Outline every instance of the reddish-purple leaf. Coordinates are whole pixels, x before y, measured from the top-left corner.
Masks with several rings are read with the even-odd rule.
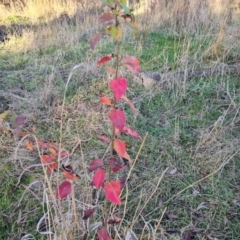
[[[65,181],[59,185],[56,192],[56,198],[59,199],[63,199],[65,198],[71,193],[72,187],[71,183],[67,181]]]
[[[117,172],[124,169],[126,167],[125,165],[121,165],[118,161],[117,159],[111,158],[108,160],[111,170],[114,172]]]
[[[113,20],[114,19],[114,15],[111,13],[105,13],[101,15],[98,19],[98,23],[100,24],[104,22],[108,22]]]
[[[123,63],[131,72],[136,73],[140,71],[140,69],[139,60],[133,56],[124,56],[122,62],[123,60]]]
[[[121,219],[119,217],[115,216],[114,215],[114,219],[107,220],[109,221],[106,223],[111,224],[117,224],[121,222]]]
[[[68,157],[71,155],[65,150],[61,150],[59,153],[60,157]]]
[[[98,240],[111,240],[113,239],[109,236],[106,228],[102,228],[98,230]]]
[[[24,123],[27,118],[27,117],[23,115],[18,115],[20,116],[17,116],[15,120],[15,124],[16,128],[17,128]]]
[[[119,181],[112,181],[114,182],[109,182],[105,184],[104,189],[106,197],[109,201],[115,204],[121,204],[121,200],[119,196],[121,191],[121,186]]]
[[[97,62],[97,66],[100,67],[106,62],[111,60],[112,59],[112,55],[107,55],[103,57]]]
[[[117,109],[113,109],[109,111],[108,116],[112,123],[114,127],[118,128],[120,132],[122,131],[126,122],[126,118],[124,112],[121,110]]]
[[[96,188],[100,188],[103,184],[105,179],[105,171],[101,169],[98,169],[95,173],[93,177],[93,183],[95,187],[96,185]]]
[[[125,94],[128,84],[127,85],[127,80],[124,78],[120,77],[116,79],[110,81],[110,87],[111,89],[114,93],[114,95],[117,101]]]
[[[122,190],[124,188],[127,182],[127,178],[123,178],[119,179],[119,180],[121,188]],[[128,180],[129,180],[129,179],[128,178]]]
[[[98,42],[100,41],[102,34],[103,33],[97,33],[94,35],[93,36],[90,40],[89,42],[90,44],[91,49],[93,50]]]
[[[94,159],[91,163],[88,170],[89,170],[89,172],[95,171],[96,170],[104,165],[104,163],[102,159]]]
[[[83,220],[86,220],[94,213],[95,209],[88,209],[84,211],[84,213]]]

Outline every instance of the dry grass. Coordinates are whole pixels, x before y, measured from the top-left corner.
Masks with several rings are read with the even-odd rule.
[[[10,39],[0,46],[2,54],[0,72],[4,76],[0,81],[4,91],[0,92],[2,102],[0,112],[7,110],[9,104],[19,105],[11,110],[17,114],[31,114],[30,119],[23,127],[23,131],[29,131],[34,125],[36,134],[26,137],[34,142],[36,137],[55,141],[74,155],[69,158],[60,159],[60,163],[71,164],[81,178],[74,186],[74,191],[71,197],[58,203],[54,196],[56,186],[63,180],[60,173],[49,175],[39,162],[42,152],[36,149],[32,154],[24,148],[24,139],[20,140],[13,137],[10,119],[0,126],[0,135],[2,171],[2,180],[9,179],[1,187],[3,196],[1,208],[4,214],[0,220],[2,239],[96,239],[96,230],[101,226],[102,196],[100,192],[93,198],[93,190],[90,184],[91,176],[87,170],[90,160],[96,157],[104,157],[107,146],[99,141],[95,134],[96,130],[109,134],[107,110],[98,105],[98,95],[107,94],[108,76],[94,66],[99,56],[111,52],[112,42],[104,38],[95,51],[90,51],[87,42],[90,36],[99,30],[95,23],[99,10],[95,3],[72,1],[60,4],[55,1],[36,1],[32,0],[21,10],[14,8],[7,10],[0,6],[1,23],[10,25],[21,19],[21,36],[15,32],[9,35]],[[121,74],[128,77],[130,84],[128,95],[132,98],[137,110],[137,115],[128,117],[128,123],[143,134],[150,132],[134,168],[130,169],[131,179],[123,194],[124,204],[118,208],[112,206],[109,212],[110,216],[118,215],[122,220],[121,224],[108,228],[116,239],[186,239],[189,234],[195,239],[238,239],[239,229],[239,141],[239,89],[238,76],[220,74],[216,77],[178,80],[174,78],[168,80],[166,85],[157,84],[146,89],[132,81],[133,77],[121,69]],[[240,48],[238,40],[239,10],[231,10],[229,1],[212,1],[184,0],[170,1],[166,7],[164,1],[159,0],[154,9],[143,7],[136,10],[140,30],[138,38],[131,40],[127,29],[123,29],[126,33],[124,51],[135,55],[141,59],[143,69],[150,71],[186,70],[204,67],[215,67],[230,61],[239,61]],[[133,158],[137,155],[141,142],[124,136],[125,140],[129,142],[129,153]],[[96,214],[87,221],[81,220],[84,210],[97,206]],[[70,70],[81,62],[81,66],[74,70],[68,86],[67,82]],[[4,228],[13,229],[11,234],[4,232]],[[123,171],[118,177],[126,176],[129,171]],[[66,89],[66,99],[62,98]],[[128,109],[122,102],[121,107]]]

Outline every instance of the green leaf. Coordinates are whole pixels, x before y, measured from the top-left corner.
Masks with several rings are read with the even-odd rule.
[[[123,4],[127,4],[127,0],[120,0],[120,3]]]

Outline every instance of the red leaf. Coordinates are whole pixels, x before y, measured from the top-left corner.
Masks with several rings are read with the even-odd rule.
[[[112,59],[112,55],[107,55],[103,57],[97,62],[97,66],[100,67],[106,62],[111,60]]]
[[[128,126],[124,126],[123,131],[130,135],[134,137],[139,138],[141,139],[141,135],[137,132],[133,130],[129,127]]]
[[[104,163],[102,159],[94,159],[91,163],[88,170],[89,170],[89,172],[95,171],[96,170],[104,165]]]
[[[110,81],[110,87],[111,89],[114,93],[114,95],[117,101],[125,94],[128,84],[127,85],[127,80],[124,78],[120,77],[118,78]]]
[[[119,181],[112,181],[114,182],[109,182],[105,184],[104,189],[106,197],[109,201],[115,204],[121,204],[121,200],[119,196],[121,191],[121,186]]]
[[[80,179],[80,176],[77,174],[70,172],[66,171],[65,170],[63,174],[66,179],[74,181]]]
[[[98,230],[98,240],[111,240],[113,239],[109,236],[106,228],[102,228]]]
[[[98,19],[98,23],[100,24],[104,22],[108,22],[113,20],[114,18],[114,17],[112,13],[105,13],[101,15]]]
[[[105,171],[101,169],[98,169],[95,173],[93,177],[93,184],[97,187],[95,188],[99,188],[103,185],[105,178]]]
[[[127,102],[131,108],[133,115],[136,111],[136,110],[132,102],[124,95],[121,97],[125,102]]]
[[[118,154],[122,157],[123,157],[126,151],[126,147],[125,143],[121,140],[119,139],[115,139],[114,142],[114,148]]]
[[[65,198],[71,193],[72,187],[71,183],[67,181],[66,181],[62,183],[61,183],[57,189],[56,194],[56,198],[59,199],[63,199]]]
[[[52,162],[55,158],[55,156],[51,155],[43,155],[41,158],[41,162],[44,164]]]
[[[106,97],[101,97],[100,100],[100,102],[106,105],[111,106],[112,104],[110,99]]]
[[[121,140],[119,139],[115,139],[114,142],[114,147],[115,151],[119,154],[118,155],[126,159],[131,163],[132,162],[130,157],[127,153],[126,151],[126,147],[125,143]]]
[[[140,71],[140,69],[139,60],[133,56],[124,56],[123,59],[123,63],[131,72],[136,73]]]
[[[94,213],[95,209],[88,209],[84,211],[84,213],[83,220],[86,220]]]
[[[56,169],[58,165],[57,166],[57,162],[54,162],[48,165],[48,169],[49,173],[51,173]]]
[[[114,127],[118,128],[120,132],[122,131],[126,122],[126,118],[124,112],[118,109],[116,110],[117,109],[113,109],[109,111],[108,116],[114,126]]]
[[[90,46],[92,50],[95,48],[96,44],[100,41],[102,34],[103,33],[96,33],[91,39],[89,43],[90,43]]]
[[[121,165],[117,160],[117,159],[112,158],[108,160],[110,167],[113,172],[117,172],[125,168],[126,166],[125,165]]]

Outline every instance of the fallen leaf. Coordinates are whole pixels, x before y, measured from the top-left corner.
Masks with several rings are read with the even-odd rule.
[[[32,152],[33,152],[34,148],[33,150],[33,146],[32,142],[28,141],[30,140],[25,140],[24,144],[25,143],[26,150],[27,149]]]
[[[48,170],[50,174],[56,169],[58,165],[56,161],[52,162],[52,163],[48,165]]]
[[[55,148],[51,148],[50,146],[49,151],[55,156],[57,156],[57,152]]]
[[[85,220],[86,220],[94,213],[95,209],[88,209],[84,211],[84,215],[82,219]]]
[[[63,174],[66,179],[74,181],[80,179],[80,176],[77,174],[70,172],[66,171],[65,170]]]
[[[63,158],[65,157],[69,157],[70,155],[66,150],[62,150],[59,152],[59,156]]]
[[[51,155],[43,155],[41,158],[41,162],[44,164],[52,162],[54,159],[55,161],[55,156]]]

